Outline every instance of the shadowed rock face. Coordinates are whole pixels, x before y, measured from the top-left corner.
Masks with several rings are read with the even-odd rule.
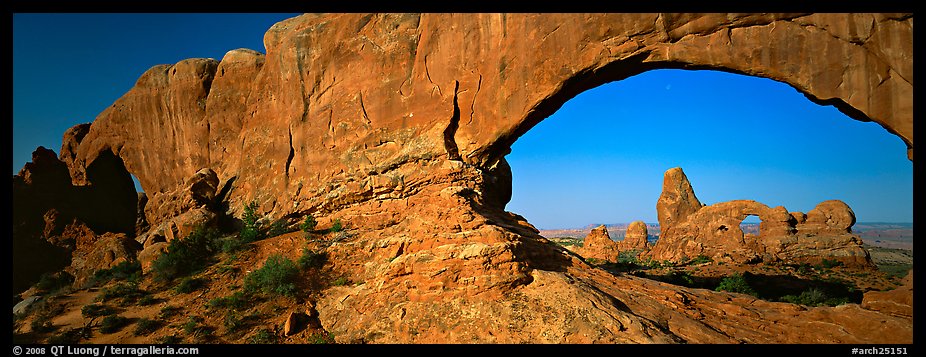
[[[221,193],[216,195],[237,216],[246,202],[257,201],[260,213],[277,218],[314,214],[322,227],[336,219],[346,222],[351,238],[328,249],[337,268],[363,284],[330,289],[318,300],[319,321],[340,341],[395,342],[912,342],[911,320],[858,308],[801,310],[788,304],[761,303],[720,293],[690,291],[630,277],[603,276],[543,237],[522,217],[503,211],[510,196],[511,173],[503,159],[515,140],[578,93],[604,83],[658,68],[717,69],[776,79],[792,86],[817,103],[832,104],[855,119],[875,121],[905,141],[912,160],[912,14],[640,14],[354,14],[304,15],[275,24],[264,36],[266,55],[247,50],[231,50],[222,60],[192,59],[149,69],[130,91],[99,115],[65,161],[75,184],[87,184],[92,163],[106,152],[114,153],[139,180],[149,196],[144,215],[154,228],[191,209],[183,203],[187,180],[203,168],[215,171]],[[701,206],[693,194],[675,203],[675,222]],[[876,319],[885,321],[879,334],[859,328]],[[826,321],[823,328],[801,321]],[[800,329],[790,334],[780,326]]]
[[[702,255],[717,261],[747,263],[763,261],[774,262],[819,264],[825,259],[839,261],[848,266],[859,267],[873,267],[869,254],[862,246],[861,238],[851,233],[851,227],[855,222],[854,212],[843,201],[831,200],[820,203],[806,215],[799,212],[789,212],[782,206],[772,208],[752,200],[735,200],[702,207],[683,203],[656,205],[660,217],[685,217],[681,219],[666,220],[666,224],[661,226],[661,237],[650,253],[652,259],[679,262]],[[664,191],[658,202],[666,202],[665,197],[679,197],[678,188],[682,186],[689,197],[695,197],[688,180],[678,167],[665,172]],[[759,235],[747,234],[741,230],[740,225],[750,214],[761,218]]]

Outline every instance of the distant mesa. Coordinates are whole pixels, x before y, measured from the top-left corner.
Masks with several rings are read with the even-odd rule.
[[[657,212],[660,220],[661,236],[648,255],[652,259],[679,262],[702,255],[717,261],[737,263],[778,262],[789,264],[818,264],[825,260],[839,261],[847,266],[867,268],[873,267],[869,254],[862,246],[862,238],[852,233],[851,228],[855,223],[855,215],[849,206],[838,200],[823,201],[805,215],[800,212],[790,212],[781,206],[772,208],[758,202],[749,200],[736,200],[705,206],[698,202],[690,183],[681,168],[668,169],[664,175],[663,192],[657,204]],[[744,233],[739,226],[748,216],[759,216],[759,235]]]

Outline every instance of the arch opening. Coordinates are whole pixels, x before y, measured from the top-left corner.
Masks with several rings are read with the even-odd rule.
[[[845,111],[831,106],[823,106],[786,83],[729,71],[691,70],[688,68],[650,70],[634,75],[629,71],[614,71],[605,76],[579,75],[553,98],[539,104],[525,122],[510,137],[518,139],[505,149],[501,161],[513,167],[512,200],[504,203],[505,210],[521,215],[541,230],[582,227],[592,223],[626,223],[638,219],[655,223],[654,207],[660,193],[663,171],[680,165],[685,168],[699,197],[708,204],[740,199],[750,199],[772,206],[782,205],[793,211],[809,211],[818,203],[831,198],[854,197],[845,200],[851,206],[872,204],[872,196],[856,196],[860,181],[870,182],[900,165],[905,173],[891,179],[908,192],[899,205],[910,211],[900,222],[912,222],[912,162],[899,154],[907,143],[883,132],[883,126],[846,115]],[[733,88],[715,98],[718,102],[732,102],[764,116],[758,119],[746,118],[731,110],[720,114],[694,112],[705,103],[698,103],[699,97],[683,102],[674,97],[640,111],[642,103],[620,99],[628,90],[609,96],[597,94],[604,88],[623,85],[628,82],[650,82],[668,72],[681,77],[709,73],[740,81],[759,81],[764,88],[757,92]],[[620,194],[643,198],[639,211],[652,212],[631,217],[589,217],[585,223],[566,225],[547,223],[532,212],[530,207],[557,206],[562,209],[555,216],[568,216],[590,200],[598,200],[596,207],[628,205],[614,195],[614,187],[623,186],[622,181],[632,188]],[[812,182],[800,172],[815,165],[801,160],[820,156],[839,157],[818,176],[848,179],[833,186],[835,197],[824,197],[819,194],[795,201],[783,198],[786,191],[813,194]],[[861,161],[872,162],[882,161],[884,151],[893,159],[889,166],[879,167],[875,176],[856,169],[847,174],[839,172],[840,166],[859,168]],[[777,110],[778,103],[764,92],[770,88],[802,104],[784,112]],[[598,106],[563,119],[563,113],[597,100]],[[880,147],[874,153],[855,140],[856,135],[878,138],[865,141]],[[766,182],[765,186],[750,185],[747,179],[763,180],[763,176],[784,178],[779,182]],[[803,146],[795,145],[810,135],[826,137],[829,132],[837,133]],[[535,154],[525,142],[554,148]],[[524,177],[543,177],[550,181],[531,180],[528,187],[533,193],[525,193]],[[684,83],[673,87],[660,82],[666,93],[684,88]],[[726,124],[716,128],[713,116],[725,116]],[[748,160],[750,156],[754,164],[737,167],[734,159]],[[730,149],[717,144],[729,141],[741,144],[739,148]],[[597,83],[606,83],[572,96],[566,95]],[[608,117],[594,124],[582,124],[590,117]],[[855,135],[839,141],[840,130],[846,130]],[[744,222],[754,224],[758,235],[758,217],[751,216]],[[777,126],[767,134],[761,123],[772,123]],[[651,88],[633,89],[656,98]],[[535,132],[557,134],[531,140]],[[686,81],[689,88],[701,78],[697,75]],[[543,163],[525,169],[524,160]],[[579,148],[552,145],[561,140]],[[847,125],[848,129],[826,127],[832,123]],[[523,200],[528,195],[545,196],[538,200]],[[744,196],[733,195],[733,191],[754,192]],[[903,197],[904,193],[892,190],[891,197]],[[678,145],[665,145],[662,141],[684,142]],[[665,120],[666,113],[682,117]],[[612,124],[645,123],[629,127]],[[756,135],[773,135],[771,139],[760,139]],[[538,121],[540,113],[554,112]],[[773,145],[760,146],[763,140],[771,141]],[[733,94],[752,99],[741,104],[742,99]],[[569,190],[577,187],[582,189],[579,194]],[[658,227],[651,234],[656,237],[660,234]],[[637,183],[646,184],[646,189],[640,189]],[[754,191],[743,191],[750,186],[755,186]],[[619,82],[608,79],[626,77]],[[800,161],[786,170],[781,168]],[[713,181],[705,187],[704,179]],[[598,107],[609,107],[610,113]],[[687,156],[680,161],[676,155]],[[576,163],[589,164],[581,168]]]
[[[760,227],[761,225],[761,220],[759,216],[755,215],[747,215],[740,223],[740,228],[744,235],[745,236],[749,235],[756,236],[761,236],[761,231]]]
[[[83,206],[81,217],[89,227],[98,233],[110,232],[127,234],[131,237],[135,235],[136,222],[138,207],[138,196],[132,174],[127,170],[122,159],[109,150],[105,150],[92,162],[87,167],[86,172],[89,185],[80,188],[77,193]]]
[[[468,156],[474,157],[485,166],[490,166],[511,152],[511,146],[522,136],[539,123],[554,114],[568,101],[586,91],[612,82],[616,82],[654,70],[707,70],[761,78],[762,76],[727,67],[697,64],[675,61],[651,61],[648,54],[644,52],[618,61],[612,62],[598,68],[590,68],[578,71],[571,77],[563,82],[557,91],[535,104],[517,126],[500,136],[483,150],[474,152]],[[849,118],[863,122],[875,122],[886,131],[899,138],[905,144],[907,157],[912,162],[912,143],[890,127],[869,117],[862,111],[854,107],[840,98],[819,98],[787,82],[780,82],[795,90],[811,102],[821,106],[831,106]]]

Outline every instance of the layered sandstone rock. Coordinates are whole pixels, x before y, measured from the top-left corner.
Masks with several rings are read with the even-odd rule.
[[[799,212],[790,212],[781,206],[772,208],[752,200],[736,200],[695,208],[698,205],[673,204],[657,204],[657,212],[660,217],[683,217],[683,219],[665,219],[665,225],[661,225],[661,237],[650,253],[652,259],[680,262],[703,255],[718,261],[739,263],[772,262],[820,264],[823,260],[835,260],[852,267],[873,267],[870,256],[862,246],[861,238],[851,233],[851,227],[855,222],[854,212],[843,202],[836,200],[822,202],[805,216]],[[660,203],[678,201],[662,199],[666,197],[679,197],[679,186],[692,198],[694,193],[687,178],[677,167],[666,172]],[[739,225],[749,216],[757,216],[761,221],[758,235],[744,233]]]
[[[887,291],[871,291],[864,294],[861,306],[866,309],[884,312],[896,316],[913,317],[913,270],[910,270],[907,275],[903,280],[901,286],[896,289]]]
[[[101,236],[94,238],[89,246],[83,249],[79,249],[74,252],[70,264],[66,270],[74,277],[74,286],[79,287],[85,286],[93,277],[96,272],[103,269],[109,269],[123,262],[136,260],[136,257],[141,247],[135,241],[124,234],[105,233]]]
[[[612,240],[605,225],[600,225],[592,229],[588,235],[584,238],[582,247],[579,254],[586,258],[592,258],[612,262],[616,261],[620,250],[619,243]]]
[[[620,251],[637,251],[644,252],[650,249],[648,239],[648,230],[646,224],[641,221],[633,221],[628,225],[624,239],[618,243]]]
[[[323,210],[327,212],[386,193],[403,196],[401,182],[421,182],[432,174],[403,175],[401,167],[436,159],[458,159],[487,171],[499,164],[513,141],[569,98],[596,85],[655,68],[716,68],[775,79],[789,84],[821,103],[833,104],[857,119],[876,121],[903,138],[912,157],[912,60],[912,14],[753,14],[640,14],[381,14],[304,15],[274,25],[265,36],[266,55],[243,49],[231,50],[222,60],[194,59],[152,68],[141,77],[136,86],[99,116],[81,142],[70,168],[77,183],[82,182],[83,170],[103,151],[111,148],[139,178],[153,204],[147,213],[151,225],[176,213],[161,205],[161,193],[173,191],[200,168],[213,168],[222,183],[234,182],[232,210],[254,199],[276,216]],[[337,43],[337,51],[321,50]]]
[[[678,167],[669,169],[665,173],[662,188],[662,192],[656,204],[657,215],[660,227],[669,227],[685,221],[689,215],[693,214],[704,206],[697,198],[693,190],[687,177],[681,168]]]
[[[606,226],[602,225],[592,229],[588,235],[584,238],[582,247],[576,251],[578,254],[586,258],[591,258],[609,262],[616,262],[621,252],[634,252],[637,254],[643,253],[649,250],[649,244],[647,240],[648,235],[645,223],[641,221],[634,221],[628,225],[624,239],[620,241],[616,241],[612,240]]]
[[[317,305],[319,322],[341,342],[753,342],[910,343],[913,320],[855,306],[806,310],[793,305],[763,302],[723,293],[678,288],[638,278],[604,275],[542,237],[522,217],[503,211],[511,193],[511,173],[504,159],[513,141],[583,90],[656,68],[720,69],[784,81],[818,103],[831,104],[858,120],[873,120],[904,139],[912,160],[912,14],[358,14],[302,15],[276,24],[263,36],[267,55],[245,50],[230,51],[221,61],[197,58],[151,68],[128,93],[100,114],[65,159],[75,185],[88,187],[100,173],[135,173],[148,196],[146,219],[155,228],[196,207],[183,204],[187,180],[203,168],[214,170],[219,183],[214,200],[236,217],[246,202],[257,201],[259,214],[275,217],[316,216],[321,227],[339,218],[351,228],[328,249],[334,268],[358,283],[326,290]],[[704,209],[691,190],[678,186],[659,224],[679,225]],[[769,229],[782,229],[780,210],[770,209]],[[136,195],[117,203],[134,213]],[[745,205],[720,211],[742,214]],[[151,252],[164,241],[147,245]]]

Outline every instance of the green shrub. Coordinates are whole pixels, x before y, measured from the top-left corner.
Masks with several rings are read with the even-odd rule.
[[[245,244],[256,241],[261,239],[260,228],[258,221],[260,217],[257,215],[256,211],[258,207],[257,203],[252,201],[250,204],[245,205],[242,220],[243,225],[239,233],[240,240]]]
[[[176,306],[168,305],[163,307],[162,307],[160,311],[159,312],[158,317],[162,319],[167,319],[177,314],[180,310],[180,308]]]
[[[163,344],[177,344],[181,342],[182,342],[182,338],[175,335],[165,335],[158,340],[158,343]]]
[[[239,236],[232,236],[221,240],[219,244],[220,245],[219,249],[225,253],[233,253],[238,251],[242,249],[246,245],[243,241]]]
[[[52,293],[70,285],[74,282],[74,277],[67,272],[61,271],[53,274],[47,273],[42,275],[36,284],[36,288],[45,292]]]
[[[174,289],[175,292],[184,294],[191,293],[200,289],[205,286],[205,280],[197,278],[184,277],[180,282]]]
[[[267,237],[274,237],[285,234],[290,232],[290,229],[286,227],[286,222],[282,220],[278,220],[273,222],[270,226],[268,230]]]
[[[781,297],[779,301],[809,306],[836,306],[848,303],[849,299],[844,297],[840,298],[832,298],[824,291],[818,288],[811,288],[798,295],[786,295]]]
[[[340,277],[336,279],[332,282],[333,287],[334,286],[344,286],[349,284],[350,282],[348,278],[344,277]]]
[[[141,318],[136,322],[136,326],[133,332],[134,336],[140,336],[149,334],[159,329],[162,325],[160,321],[145,318]]]
[[[212,330],[209,326],[201,325],[203,321],[202,317],[196,316],[189,316],[187,322],[182,325],[182,328],[188,336],[207,336],[212,334]]]
[[[100,328],[100,332],[107,334],[113,333],[118,331],[128,324],[128,319],[122,316],[116,315],[109,315],[105,316],[101,323]]]
[[[234,310],[242,310],[246,308],[248,304],[249,300],[247,296],[241,291],[236,291],[236,292],[226,297],[221,297],[212,299],[208,303],[210,307],[219,308],[230,308]]]
[[[301,268],[305,269],[316,268],[321,268],[325,263],[327,259],[327,255],[323,252],[319,253],[304,247],[302,250],[302,254],[298,260],[298,264]]]
[[[813,271],[813,267],[806,263],[802,263],[802,264],[796,266],[796,272],[801,275],[808,275],[812,273]]]
[[[630,250],[628,251],[622,251],[618,253],[617,260],[618,263],[627,264],[639,264],[638,256],[642,250]]]
[[[141,276],[141,267],[140,262],[132,260],[134,261],[124,261],[111,268],[98,270],[94,273],[93,282],[97,284],[103,284],[111,280],[120,280],[133,282],[137,282]]]
[[[310,233],[314,230],[317,224],[317,223],[314,218],[311,214],[310,214],[305,217],[304,221],[300,224],[300,228],[303,232]]]
[[[713,262],[711,258],[704,255],[700,255],[688,262],[688,264],[695,265],[703,264],[704,263],[708,263]]]
[[[667,282],[676,285],[680,285],[690,287],[694,287],[695,283],[693,277],[689,273],[680,271],[672,271],[667,277]]]
[[[43,314],[35,316],[30,325],[32,331],[36,333],[44,333],[52,331],[55,329],[53,325],[50,320],[50,316],[47,316]]]
[[[332,227],[328,230],[333,233],[341,232],[343,229],[343,225],[340,219],[335,219],[335,220],[332,225]]]
[[[144,306],[152,305],[158,302],[158,299],[154,297],[151,295],[146,295],[142,297],[142,298],[138,300],[138,304]]]
[[[255,334],[248,338],[248,342],[252,344],[275,344],[278,340],[277,336],[271,330],[267,329],[259,329]]]
[[[40,333],[50,332],[56,328],[51,324],[51,319],[64,313],[66,309],[65,305],[56,303],[50,299],[40,299],[31,306],[29,310],[33,312],[33,319],[31,323],[32,332],[33,331]],[[14,319],[17,317],[14,314]]]
[[[105,305],[99,304],[84,305],[81,310],[82,316],[86,318],[93,318],[115,314],[116,310],[113,308]]]
[[[834,259],[832,260],[827,259],[823,259],[821,263],[821,267],[825,269],[829,269],[843,265],[842,264],[842,262]]]
[[[259,292],[270,295],[295,296],[295,281],[298,275],[299,271],[295,263],[291,260],[280,255],[276,254],[271,256],[267,259],[262,267],[254,271],[246,276],[244,284],[245,291],[250,293]]]
[[[118,299],[123,305],[133,303],[148,295],[145,291],[139,289],[137,283],[123,282],[107,288],[104,288],[101,292],[98,298],[99,300],[104,302]]]
[[[715,290],[718,291],[723,291],[746,294],[756,296],[757,294],[749,284],[743,275],[738,273],[736,273],[727,277],[723,278],[718,286]]]
[[[210,263],[215,250],[215,245],[218,240],[219,232],[212,228],[205,228],[199,225],[186,238],[171,241],[166,251],[157,258],[152,264],[152,271],[156,280],[163,281],[171,281],[178,278],[190,275],[200,270]]]
[[[75,344],[79,343],[82,339],[92,337],[92,332],[88,329],[90,328],[82,327],[80,328],[72,328],[65,331],[59,334],[49,337],[46,341],[47,344],[58,345]]]
[[[223,324],[227,333],[230,333],[236,331],[244,325],[244,320],[236,311],[232,310],[226,313],[224,317]]]
[[[332,344],[335,342],[333,334],[328,332],[326,333],[316,333],[312,334],[309,338],[309,342],[312,344]]]

